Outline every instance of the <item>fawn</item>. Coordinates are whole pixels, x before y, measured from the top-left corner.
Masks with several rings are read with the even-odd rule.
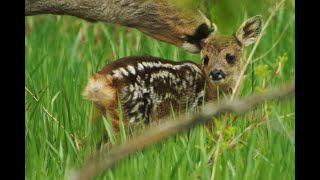
[[[105,66],[102,70],[90,77],[89,81],[84,90],[83,94],[86,99],[94,102],[103,115],[108,113],[115,131],[119,131],[119,126],[118,97],[121,104],[122,112],[124,119],[124,123],[135,124],[141,119],[147,123],[149,119],[156,120],[168,115],[171,107],[175,112],[180,109],[184,109],[187,105],[192,109],[202,104],[203,99],[205,102],[217,100],[217,87],[224,92],[228,92],[234,85],[240,73],[240,62],[245,47],[255,42],[261,31],[262,21],[261,16],[254,16],[243,23],[239,28],[236,33],[231,36],[215,34],[210,35],[206,40],[203,49],[201,50],[202,64],[198,64],[191,61],[174,62],[151,56],[134,56],[122,58]]]
[[[215,30],[214,25],[199,11],[194,11],[180,6],[173,0],[89,0],[91,1],[85,0],[74,1],[64,0],[55,1],[49,0],[25,0],[25,15],[49,14],[70,15],[91,21],[99,21],[123,25],[129,27],[135,28],[148,35],[154,38],[177,46],[187,51],[195,53],[201,51],[201,41],[208,37],[209,34]]]

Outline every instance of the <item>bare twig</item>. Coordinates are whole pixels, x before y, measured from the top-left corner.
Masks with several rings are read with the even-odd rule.
[[[80,180],[89,179],[99,174],[103,171],[114,166],[118,161],[131,154],[146,147],[151,145],[179,132],[193,128],[197,125],[205,123],[207,121],[211,120],[212,116],[216,116],[228,112],[244,113],[260,104],[266,100],[279,99],[294,95],[295,87],[293,82],[290,85],[286,85],[280,88],[272,90],[266,93],[250,96],[242,100],[225,101],[224,103],[209,103],[204,106],[203,112],[194,115],[190,117],[186,115],[179,116],[175,121],[169,121],[163,120],[164,123],[157,126],[151,127],[144,133],[135,138],[131,139],[126,143],[112,149],[107,153],[103,152],[97,153],[94,157],[90,159],[77,171],[72,172],[68,178]]]
[[[260,34],[249,56],[243,68],[232,92],[231,100],[233,100],[237,92],[240,85],[241,80],[244,73],[251,60],[256,49],[261,39],[263,33],[268,26],[271,20],[275,15],[276,13],[284,3],[285,1],[286,0],[281,0],[280,2],[275,8],[272,12],[262,29]]]

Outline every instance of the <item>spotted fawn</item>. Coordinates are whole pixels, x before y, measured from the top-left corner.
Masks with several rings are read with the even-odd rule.
[[[216,33],[211,35],[207,38],[201,51],[202,63],[198,64],[192,61],[175,62],[151,56],[133,56],[122,58],[107,65],[97,73],[90,77],[89,81],[84,90],[83,94],[85,98],[91,101],[95,104],[102,114],[108,114],[112,122],[115,131],[119,131],[119,123],[118,100],[119,100],[124,121],[127,124],[135,124],[142,121],[147,123],[150,119],[157,120],[170,114],[171,110],[177,111],[185,109],[187,105],[191,110],[205,102],[217,100],[217,87],[224,92],[229,92],[234,85],[238,78],[241,70],[240,63],[245,47],[255,42],[261,31],[262,21],[261,16],[254,16],[243,23],[239,28],[236,33],[230,36],[222,35]]]

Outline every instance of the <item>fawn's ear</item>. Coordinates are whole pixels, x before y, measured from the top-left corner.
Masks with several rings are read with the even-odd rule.
[[[245,46],[247,46],[255,42],[261,31],[262,27],[262,17],[259,15],[257,15],[245,21],[236,32],[236,36],[241,43]]]

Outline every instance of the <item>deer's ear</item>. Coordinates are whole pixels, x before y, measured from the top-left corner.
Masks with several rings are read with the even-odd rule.
[[[213,29],[211,33],[205,38],[201,39],[199,42],[200,49],[204,49],[203,48],[206,44],[209,39],[216,34],[218,29],[216,25],[212,23],[212,25],[211,29]]]
[[[257,38],[259,35],[261,31],[262,27],[262,17],[259,15],[257,15],[245,21],[239,28],[236,33],[236,36],[241,43],[245,46],[247,46],[255,42],[256,42]]]

